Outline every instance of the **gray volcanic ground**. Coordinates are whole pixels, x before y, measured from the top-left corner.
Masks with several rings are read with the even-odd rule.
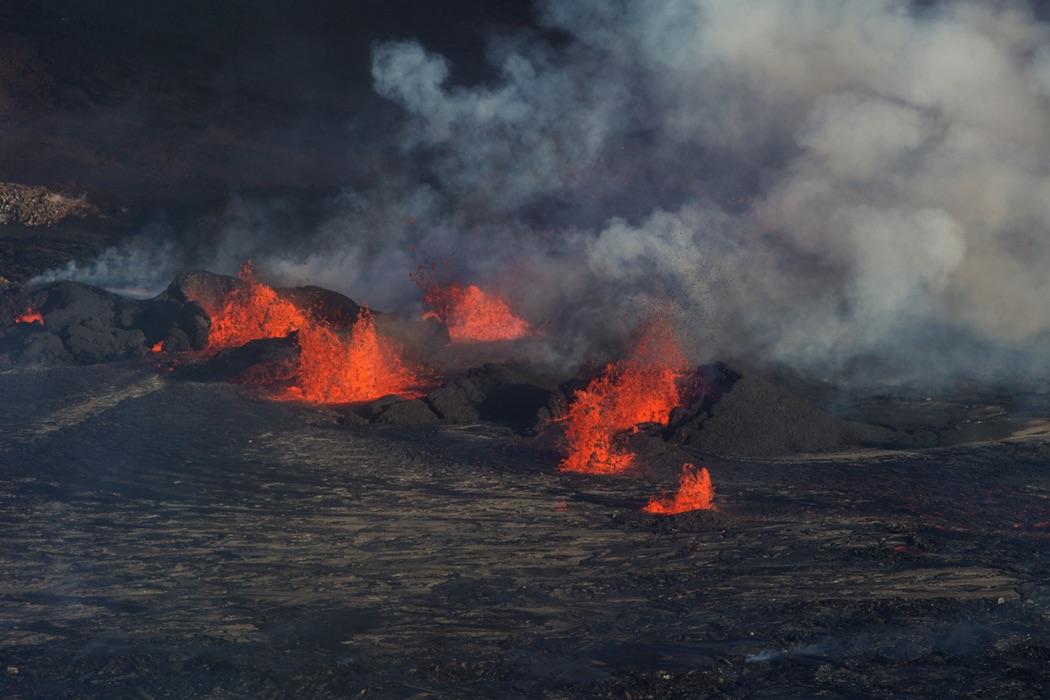
[[[727,460],[665,446],[646,451],[645,470],[616,478],[560,474],[556,439],[522,438],[493,427],[347,427],[336,411],[261,400],[243,387],[175,382],[138,361],[116,365],[9,371],[1,374],[3,542],[0,546],[0,646],[5,666],[0,685],[7,697],[576,697],[673,697],[930,696],[1038,697],[1049,678],[1050,559],[1045,556],[1050,520],[1047,432],[1035,425],[1009,440],[913,452],[868,452],[764,461]],[[671,485],[683,458],[710,466],[720,510],[661,519],[638,513],[647,496]],[[926,407],[928,419],[952,413]]]

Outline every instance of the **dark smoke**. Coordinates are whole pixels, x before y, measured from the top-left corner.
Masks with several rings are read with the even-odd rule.
[[[1047,226],[1050,222],[1050,35],[1024,2],[907,3],[902,0],[666,0],[538,2],[538,27],[495,33],[487,41],[488,80],[460,82],[456,62],[415,40],[380,41],[370,52],[374,92],[400,107],[406,119],[395,151],[387,153],[374,181],[337,196],[308,230],[277,231],[272,201],[236,200],[222,217],[221,237],[180,260],[229,271],[249,254],[279,282],[313,281],[385,308],[419,303],[407,273],[420,261],[443,259],[459,277],[504,291],[525,316],[550,323],[552,352],[577,362],[628,331],[631,320],[667,308],[678,317],[696,361],[726,355],[787,364],[838,379],[927,384],[957,378],[1022,379],[1044,371],[1042,352],[1050,327]]]

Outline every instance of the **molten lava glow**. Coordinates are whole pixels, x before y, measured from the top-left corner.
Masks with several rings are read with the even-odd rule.
[[[340,403],[372,400],[390,394],[411,395],[422,382],[406,366],[393,343],[377,332],[372,314],[366,308],[362,307],[348,342],[329,328],[315,323],[307,323],[297,332],[300,351],[298,383],[283,397],[324,403]]]
[[[425,313],[423,318],[434,318],[446,325],[452,341],[489,341],[518,339],[530,334],[529,323],[515,315],[502,297],[486,292],[472,284],[464,286],[452,284],[447,286],[429,285],[425,287],[424,300],[434,310]]]
[[[19,324],[38,324],[43,325],[44,321],[43,316],[37,311],[29,307],[26,311],[17,317],[16,316],[15,322]]]
[[[163,348],[163,341],[159,341],[150,347],[150,352],[154,353],[158,353],[162,352]]]
[[[567,416],[569,453],[560,465],[563,470],[598,474],[620,473],[632,465],[635,456],[615,443],[619,434],[640,424],[650,422],[667,423],[670,411],[681,402],[679,382],[688,364],[676,341],[672,329],[664,322],[656,322],[645,327],[631,358],[607,365],[603,373],[575,395]]]
[[[663,515],[671,515],[696,510],[716,510],[713,503],[714,493],[712,484],[708,470],[704,468],[697,469],[693,464],[685,463],[683,467],[678,491],[673,495],[664,495],[660,497],[653,497],[642,510],[647,513]]]
[[[377,331],[372,313],[362,307],[349,340],[302,311],[291,302],[280,298],[274,290],[256,280],[250,261],[240,270],[238,286],[224,296],[221,308],[208,311],[212,321],[208,346],[212,349],[239,346],[256,339],[285,337],[296,331],[300,350],[295,383],[277,398],[329,403],[366,401],[390,394],[412,395],[421,382],[406,366],[396,346]],[[253,373],[245,381],[252,383],[267,383],[281,379],[266,368]],[[158,344],[150,349],[158,352],[162,346]]]
[[[281,299],[273,289],[257,281],[254,276],[254,270],[251,262],[246,262],[238,275],[240,284],[225,297],[222,308],[208,312],[212,322],[209,337],[209,348],[237,347],[252,340],[264,338],[281,338],[307,325],[307,319],[295,305],[288,301]]]

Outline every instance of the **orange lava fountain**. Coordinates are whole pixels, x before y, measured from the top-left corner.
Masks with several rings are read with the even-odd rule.
[[[665,321],[647,324],[631,357],[624,361],[607,365],[602,374],[577,393],[569,408],[567,434],[569,453],[560,465],[562,470],[596,474],[611,474],[627,470],[633,464],[634,454],[615,444],[617,435],[640,424],[649,422],[666,423],[670,413],[682,400],[679,382],[687,366],[687,361],[675,340],[673,331]]]
[[[44,321],[43,316],[37,311],[30,307],[15,319],[16,324],[36,324],[43,325]]]
[[[238,276],[240,285],[224,297],[222,308],[208,311],[212,321],[208,344],[210,348],[219,348],[240,346],[252,340],[264,338],[281,338],[307,325],[307,318],[293,303],[280,298],[274,290],[256,280],[251,262],[245,262]]]
[[[412,395],[422,382],[414,373],[407,368],[394,344],[376,331],[374,318],[367,308],[362,307],[354,326],[350,340],[346,341],[331,329],[316,323],[309,323],[300,329],[297,336],[300,348],[298,383],[282,397],[323,403],[342,403],[367,401],[391,394]]]
[[[246,261],[239,274],[239,285],[223,297],[221,308],[208,311],[212,321],[208,346],[212,350],[239,346],[256,339],[285,337],[295,332],[300,351],[295,383],[276,398],[323,403],[345,403],[370,400],[391,394],[412,395],[422,382],[405,364],[397,346],[377,331],[373,317],[367,308],[362,307],[348,340],[277,294],[274,289],[256,280],[252,264]],[[263,370],[253,374],[249,382],[268,383],[279,379]],[[151,348],[155,353],[163,347],[159,344]]]
[[[683,467],[678,490],[675,494],[652,498],[642,510],[647,513],[661,515],[670,515],[697,510],[717,510],[713,503],[714,491],[708,470],[702,467],[698,470],[693,464],[685,463]]]
[[[474,284],[462,285],[456,283],[441,286],[428,279],[422,266],[410,278],[424,290],[424,302],[433,309],[424,313],[423,319],[434,318],[445,325],[452,341],[495,341],[519,339],[533,333],[528,322],[514,314],[505,300],[498,295],[483,290]]]

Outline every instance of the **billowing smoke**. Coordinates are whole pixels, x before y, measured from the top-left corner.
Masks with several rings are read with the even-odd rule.
[[[1034,369],[1050,329],[1050,128],[1050,34],[1024,2],[909,3],[902,0],[577,0],[538,2],[539,30],[490,38],[488,55],[496,77],[482,84],[460,84],[453,63],[412,40],[377,44],[372,55],[375,91],[401,106],[406,116],[400,153],[390,154],[391,174],[367,190],[343,194],[305,238],[270,235],[267,220],[229,227],[210,264],[232,269],[235,259],[253,253],[263,269],[292,282],[308,279],[382,306],[417,303],[407,273],[417,262],[443,258],[459,277],[501,289],[526,316],[548,323],[559,352],[576,361],[623,334],[632,319],[663,308],[679,318],[697,361],[721,355],[742,356],[865,379],[913,380]]]

